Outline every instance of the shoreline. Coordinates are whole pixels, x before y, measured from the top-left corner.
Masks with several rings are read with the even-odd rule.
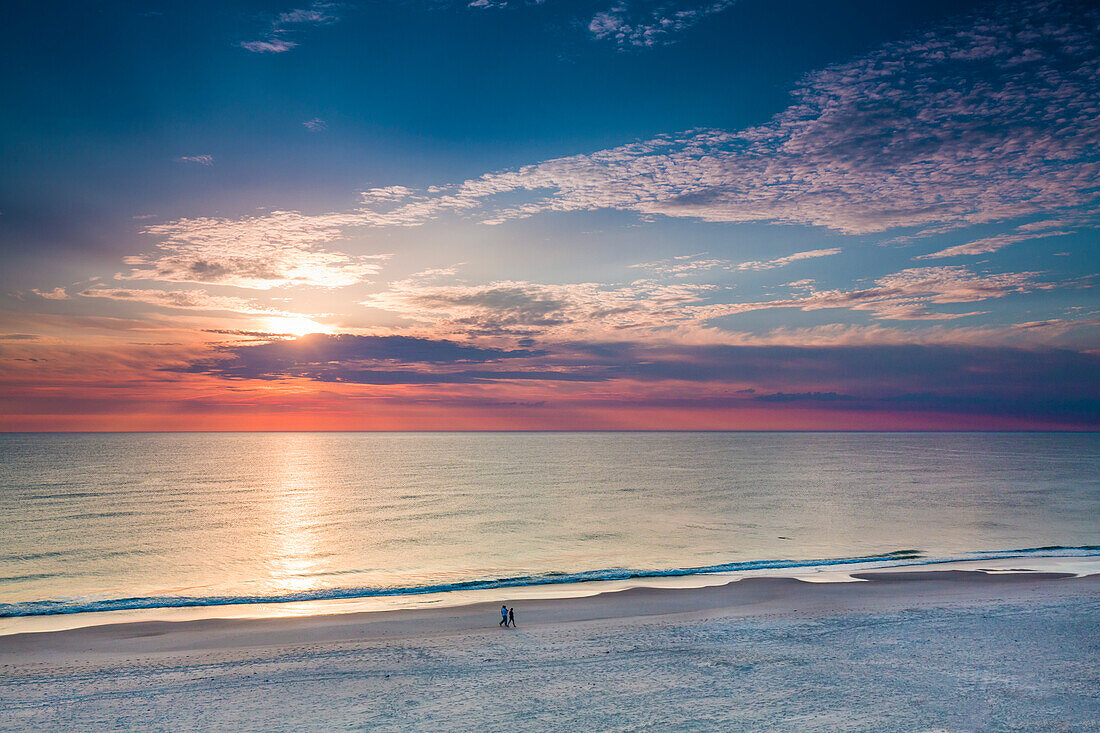
[[[455,634],[506,633],[496,625],[500,603],[519,606],[516,617],[522,630],[598,622],[635,623],[654,618],[800,618],[865,613],[892,613],[915,609],[1003,603],[1047,602],[1068,597],[1087,597],[1100,600],[1100,574],[1080,575],[1068,572],[959,569],[913,570],[885,568],[851,573],[846,581],[815,582],[793,577],[747,577],[707,586],[679,587],[635,586],[584,595],[532,598],[498,593],[495,601],[486,600],[441,607],[376,610],[294,616],[125,621],[46,631],[17,632],[0,636],[0,653],[6,661],[29,661],[37,657],[106,655],[225,650],[310,642],[381,642]]]
[[[856,583],[863,572],[890,571],[915,572],[956,569],[994,572],[1063,573],[1079,576],[1100,575],[1100,556],[1092,546],[1039,548],[1021,551],[988,551],[969,558],[905,557],[818,561],[765,561],[761,566],[744,569],[713,571],[656,571],[625,577],[573,579],[562,582],[539,582],[421,592],[354,595],[291,600],[251,601],[236,603],[202,603],[24,615],[0,617],[0,639],[13,634],[44,633],[99,626],[157,621],[178,622],[213,619],[261,619],[339,615],[456,607],[492,601],[505,595],[518,602],[585,597],[639,588],[667,588],[688,589],[712,587],[750,578],[792,578],[817,583]]]

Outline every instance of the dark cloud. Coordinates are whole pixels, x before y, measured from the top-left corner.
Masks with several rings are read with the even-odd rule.
[[[435,383],[449,381],[475,381],[478,377],[454,380],[446,378],[445,373],[421,369],[406,371],[392,368],[397,365],[440,366],[489,363],[507,359],[541,357],[545,352],[527,349],[510,350],[461,344],[451,341],[399,336],[374,336],[313,334],[296,339],[220,347],[218,356],[192,364],[181,371],[211,374],[238,379],[272,379],[286,377],[306,378],[321,381],[381,384],[414,383]]]
[[[839,394],[835,392],[813,392],[791,393],[778,392],[764,395],[760,395],[754,398],[756,401],[769,402],[830,402],[850,400],[855,400],[856,398],[850,395]]]
[[[490,348],[447,341],[395,336],[316,335],[294,340],[223,346],[215,358],[194,363],[182,370],[241,380],[295,378],[326,382],[379,385],[491,384],[521,381],[647,383],[650,395],[630,399],[636,405],[726,408],[772,405],[775,409],[812,404],[816,409],[950,412],[1058,420],[1089,425],[1100,424],[1100,355],[1067,350],[935,345],[790,346],[646,345],[627,343],[572,343],[555,345],[552,350]],[[727,385],[729,390],[701,398],[687,393],[680,397],[662,396],[658,385],[664,382],[685,393]],[[615,399],[616,389],[608,387],[598,399]],[[515,396],[497,395],[493,398],[506,402]],[[687,391],[684,382],[699,385]]]
[[[483,382],[525,380],[568,381],[590,382],[605,380],[600,374],[538,370],[525,371],[509,370],[464,369],[440,371],[417,369],[386,370],[382,369],[358,369],[332,364],[291,367],[282,373],[271,373],[259,375],[251,378],[272,379],[287,377],[305,378],[318,381],[373,385],[386,385],[467,384]],[[227,377],[247,378],[240,369],[231,367],[222,371],[205,371]]]
[[[1011,385],[1020,389],[1061,391],[1069,385],[1079,385],[1091,393],[1099,390],[1092,381],[1100,376],[1100,356],[1061,349],[1030,350],[1001,347],[930,345],[865,345],[857,346],[690,346],[661,349],[637,347],[620,351],[616,358],[600,358],[617,376],[651,380],[715,381],[746,382],[783,392],[783,387],[844,384],[866,394],[869,390],[912,391],[918,384],[921,389],[985,389]],[[607,354],[605,345],[596,345],[592,353]]]

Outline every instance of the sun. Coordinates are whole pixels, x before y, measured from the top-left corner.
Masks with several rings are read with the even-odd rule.
[[[278,316],[265,318],[266,330],[275,333],[292,335],[298,337],[315,333],[330,333],[330,328],[304,316]]]

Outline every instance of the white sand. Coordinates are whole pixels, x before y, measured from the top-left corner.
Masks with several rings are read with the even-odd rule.
[[[427,610],[279,619],[136,623],[0,637],[0,730],[293,730],[320,729],[425,730],[940,730],[1100,731],[1100,576],[1072,579],[1032,573],[990,575],[955,571],[859,574],[873,582],[813,584],[787,579],[750,579],[715,588],[633,590],[584,598],[527,600],[516,606],[518,630],[497,627],[499,603]]]

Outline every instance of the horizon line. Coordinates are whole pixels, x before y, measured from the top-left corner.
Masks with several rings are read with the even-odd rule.
[[[910,433],[945,434],[1001,434],[1060,433],[1073,434],[1100,433],[1100,428],[1061,429],[833,429],[637,429],[480,429],[430,430],[366,429],[362,430],[334,429],[286,430],[278,429],[256,430],[97,430],[64,430],[40,431],[0,430],[0,435],[159,434],[282,433],[396,433],[450,434],[461,433],[479,434],[502,433],[730,433],[848,433],[855,434]]]

